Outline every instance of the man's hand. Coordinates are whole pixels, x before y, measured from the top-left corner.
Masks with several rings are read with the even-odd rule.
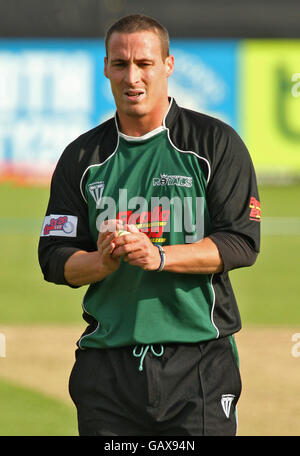
[[[111,255],[114,250],[116,246],[115,242],[118,237],[118,230],[124,230],[124,223],[120,220],[107,220],[101,224],[98,238],[97,243],[98,252],[100,257],[101,266],[110,273],[118,269],[120,264],[120,257]]]
[[[160,255],[158,249],[152,243],[147,235],[139,231],[135,225],[124,224],[122,229],[130,232],[130,234],[126,234],[119,237],[114,237],[110,242],[113,249],[111,254],[111,247],[106,251],[110,252],[112,259],[120,261],[120,257],[124,256],[124,261],[127,261],[131,265],[140,267],[147,271],[155,270],[159,268],[160,264]]]

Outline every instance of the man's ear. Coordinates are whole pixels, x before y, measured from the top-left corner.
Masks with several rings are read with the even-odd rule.
[[[107,57],[104,57],[104,73],[105,77],[109,78],[108,77],[107,72],[107,68],[108,62]]]
[[[173,74],[174,70],[174,57],[173,55],[169,55],[166,59],[165,63],[166,67],[166,71],[167,77],[171,76]]]

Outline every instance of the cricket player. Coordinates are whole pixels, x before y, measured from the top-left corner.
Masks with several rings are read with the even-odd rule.
[[[39,258],[44,277],[48,281],[73,287],[89,285],[82,304],[86,329],[77,342],[76,359],[69,381],[70,394],[77,409],[79,435],[113,436],[164,435],[175,436],[236,435],[236,407],[241,391],[241,380],[234,334],[241,329],[240,316],[228,274],[233,269],[253,265],[260,248],[260,206],[255,173],[250,156],[242,140],[230,126],[217,119],[178,106],[175,99],[168,96],[168,79],[174,72],[174,58],[169,52],[168,31],[154,19],[141,15],[131,15],[122,18],[110,27],[106,36],[105,76],[109,79],[116,106],[115,116],[85,133],[68,145],[59,160],[52,179],[50,197],[39,245]]]

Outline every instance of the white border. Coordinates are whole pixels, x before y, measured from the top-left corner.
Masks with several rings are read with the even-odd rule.
[[[166,126],[165,121],[168,113],[171,107],[172,101],[173,103],[173,99],[172,97],[170,104],[169,109],[163,121],[164,128],[165,126],[167,130],[168,139],[172,147],[178,151],[182,153],[189,153],[194,155],[198,158],[205,161],[208,167],[208,172],[207,183],[208,185],[211,175],[211,167],[209,162],[206,158],[202,157],[195,152],[193,151],[185,151],[180,149],[175,146],[171,140],[170,135],[170,129]],[[213,285],[213,280],[214,274],[212,274],[210,282],[210,284],[213,294],[213,300],[211,312],[211,322],[215,329],[217,333],[216,339],[219,338],[219,330],[215,324],[213,316],[216,300],[215,291]]]
[[[161,132],[167,130],[165,129],[167,128],[162,125],[155,129],[141,136],[130,136],[125,134],[121,132],[119,132],[119,136],[127,141],[136,142],[137,142],[149,139],[150,138]]]
[[[207,183],[209,182],[211,174],[211,167],[209,161],[205,158],[197,154],[196,152],[192,151],[185,151],[180,149],[175,146],[171,140],[170,135],[170,129],[166,126],[165,121],[172,104],[173,100],[173,98],[171,98],[169,109],[163,121],[163,125],[166,129],[167,131],[168,139],[173,148],[182,153],[189,153],[194,155],[200,159],[205,161],[208,167],[208,174]]]
[[[87,337],[92,335],[93,334],[97,332],[100,326],[100,322],[91,314],[87,311],[84,305],[85,297],[85,295],[82,301],[82,308],[85,313],[89,315],[94,319],[97,321],[97,326],[94,331],[93,331],[90,333],[84,335],[80,337],[79,342],[78,340],[78,345],[80,349],[84,349],[87,347],[82,347],[81,344],[82,340]]]
[[[216,330],[217,334],[216,339],[218,339],[220,334],[219,331],[219,330],[215,324],[213,316],[216,300],[215,291],[213,285],[213,280],[214,274],[212,274],[210,284],[213,294],[213,302],[211,310],[211,321],[213,325]]]

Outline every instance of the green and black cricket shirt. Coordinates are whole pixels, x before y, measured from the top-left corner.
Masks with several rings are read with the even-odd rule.
[[[89,325],[77,344],[82,348],[89,347],[98,348],[173,342],[182,343],[204,341],[236,333],[241,327],[240,316],[228,274],[229,269],[251,265],[260,245],[260,206],[255,173],[250,156],[242,140],[232,128],[221,121],[200,113],[182,108],[171,98],[169,110],[161,127],[141,137],[133,138],[121,134],[118,129],[117,115],[76,139],[66,149],[59,160],[52,179],[50,198],[39,244],[39,259],[45,279],[57,283],[66,283],[64,276],[64,263],[77,250],[95,251],[99,227],[104,219],[121,218],[127,222],[136,224],[152,241],[161,245],[183,244],[197,241],[209,235],[217,245],[224,263],[224,272],[216,274],[186,274],[146,271],[122,261],[119,269],[101,281],[90,285],[83,300],[83,316]]]

